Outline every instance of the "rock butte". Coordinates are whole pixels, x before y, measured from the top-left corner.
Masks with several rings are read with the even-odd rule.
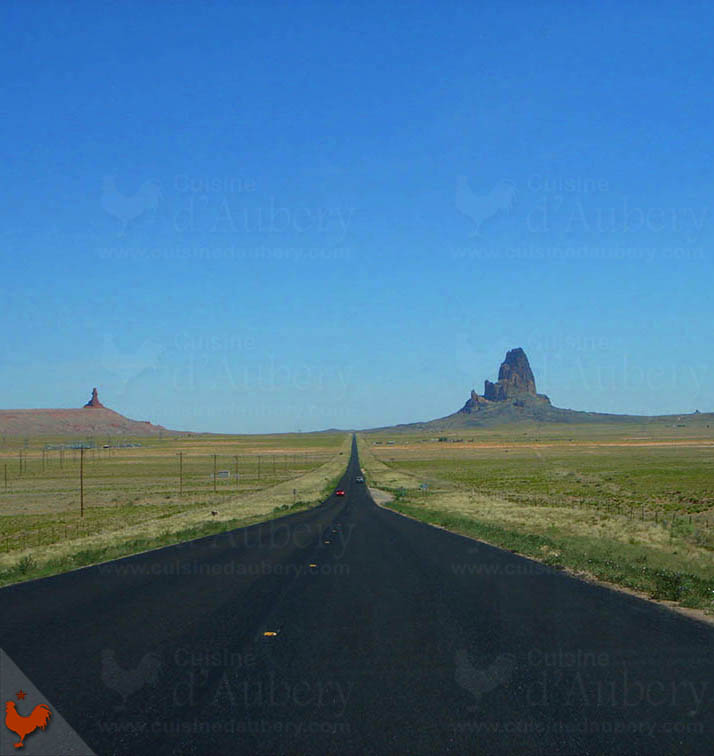
[[[60,436],[81,436],[94,435],[117,436],[147,436],[160,435],[166,432],[174,433],[159,425],[154,425],[148,421],[139,421],[128,418],[103,405],[99,400],[97,388],[94,388],[89,401],[80,408],[72,409],[32,409],[0,410],[0,435],[23,436],[43,435]]]
[[[536,393],[536,385],[534,376],[527,357],[523,349],[519,347],[508,351],[505,358],[500,367],[497,383],[485,380],[483,396],[478,395],[473,389],[469,399],[460,411],[467,413],[478,411],[483,406],[495,402],[504,402],[512,400],[516,405],[526,397],[530,397],[551,404],[547,396]]]

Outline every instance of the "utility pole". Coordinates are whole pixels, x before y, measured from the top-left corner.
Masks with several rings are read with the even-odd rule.
[[[84,449],[84,445],[80,449],[80,515],[83,519],[84,500],[83,485],[83,471]]]

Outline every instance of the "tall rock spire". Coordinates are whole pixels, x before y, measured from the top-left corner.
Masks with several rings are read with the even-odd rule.
[[[503,401],[519,394],[536,394],[535,378],[529,364],[527,356],[522,348],[515,348],[507,352],[506,357],[500,368],[497,382],[493,383],[487,380],[485,382],[484,397],[492,401]]]
[[[472,389],[470,397],[460,411],[467,413],[477,412],[495,406],[494,403],[510,403],[522,407],[524,403],[543,402],[550,404],[548,397],[544,395],[536,393],[535,379],[527,357],[523,349],[519,347],[508,351],[505,358],[500,367],[497,382],[485,381],[484,395],[480,396]]]
[[[104,408],[104,405],[99,401],[97,388],[95,387],[92,391],[92,395],[90,400],[83,407],[90,408]]]

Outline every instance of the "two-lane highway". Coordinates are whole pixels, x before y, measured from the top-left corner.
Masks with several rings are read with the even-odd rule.
[[[642,600],[579,581],[504,551],[408,519],[375,505],[364,485],[357,483],[359,464],[355,445],[342,484],[346,497],[331,497],[320,507],[267,523],[0,591],[1,647],[97,754],[308,753],[352,753],[709,754],[714,733],[714,630]]]

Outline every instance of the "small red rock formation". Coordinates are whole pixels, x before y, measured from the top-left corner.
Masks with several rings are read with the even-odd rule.
[[[34,409],[0,410],[0,436],[75,436],[80,435],[89,436],[114,435],[137,436],[160,436],[168,430],[162,426],[153,424],[148,421],[139,421],[128,418],[103,405],[99,400],[98,391],[94,387],[90,400],[80,408],[72,409]],[[170,431],[179,435],[183,434],[179,431]]]
[[[104,408],[104,405],[99,401],[97,388],[95,387],[92,391],[92,395],[90,400],[83,407],[90,408]]]

